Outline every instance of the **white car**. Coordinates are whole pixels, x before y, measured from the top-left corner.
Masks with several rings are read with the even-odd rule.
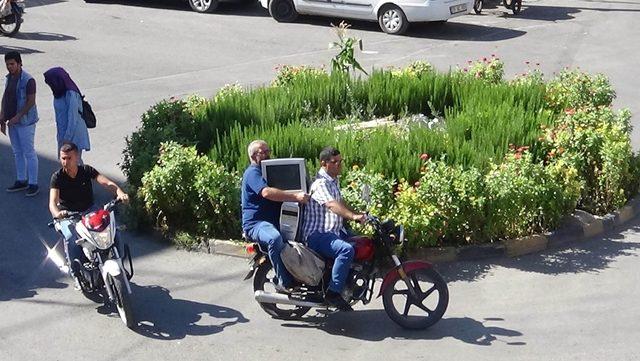
[[[333,0],[259,0],[262,6],[269,10],[270,15],[278,22],[292,22],[297,18],[298,14],[317,15],[377,21],[384,32],[391,34],[400,34],[407,30],[409,23],[416,22],[445,21],[451,18],[467,14],[473,9],[474,0]]]

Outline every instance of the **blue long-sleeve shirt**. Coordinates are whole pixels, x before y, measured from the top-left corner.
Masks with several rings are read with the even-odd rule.
[[[53,103],[54,107],[57,129],[57,139],[59,148],[63,142],[73,142],[79,149],[86,150],[90,150],[90,141],[88,131],[85,123],[81,116],[82,107],[82,103],[80,94],[72,90],[68,90],[64,97],[55,98]]]

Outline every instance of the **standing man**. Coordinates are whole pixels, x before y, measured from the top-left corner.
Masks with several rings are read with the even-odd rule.
[[[274,286],[281,292],[289,292],[292,286],[293,278],[284,265],[280,256],[281,251],[285,246],[282,236],[279,230],[279,218],[282,202],[289,202],[308,203],[309,195],[303,192],[293,193],[288,193],[280,189],[268,186],[263,176],[260,164],[262,160],[269,159],[271,151],[264,140],[253,140],[248,147],[248,155],[251,163],[243,174],[241,188],[242,226],[245,235],[259,244],[262,248],[267,250],[272,265],[278,278],[278,284]]]
[[[321,167],[310,189],[311,199],[305,211],[303,224],[304,236],[309,247],[324,257],[335,259],[333,264],[331,281],[324,299],[330,304],[342,311],[352,311],[351,307],[341,296],[350,268],[354,255],[354,247],[346,241],[348,235],[343,225],[344,219],[363,223],[366,215],[355,213],[344,204],[339,187],[338,177],[341,173],[342,159],[339,151],[332,147],[326,147],[321,152],[319,156]]]
[[[14,51],[5,54],[5,64],[9,73],[6,77],[5,91],[4,91],[0,108],[0,123],[1,131],[5,136],[8,128],[9,136],[14,155],[16,170],[16,182],[5,190],[8,192],[15,192],[27,189],[26,196],[31,197],[38,194],[38,160],[34,145],[35,132],[38,115],[35,103],[36,95],[36,84],[34,78],[22,69],[22,61],[19,53]]]

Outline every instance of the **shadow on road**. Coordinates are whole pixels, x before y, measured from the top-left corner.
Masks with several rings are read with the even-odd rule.
[[[135,331],[144,336],[161,340],[172,340],[181,339],[187,336],[205,336],[222,332],[225,328],[236,324],[250,322],[238,311],[227,307],[174,298],[170,295],[170,291],[160,286],[139,286],[132,283],[132,289],[134,296],[134,315],[139,324]]]
[[[637,256],[640,249],[640,242],[625,239],[625,233],[640,233],[640,216],[629,222],[621,228],[601,236],[584,241],[570,244],[568,248],[560,249],[550,249],[540,253],[514,258],[505,258],[493,260],[445,264],[437,266],[438,270],[448,282],[459,281],[475,281],[483,278],[492,268],[497,266],[525,271],[552,275],[589,272],[597,273],[608,268],[611,263],[621,256]]]
[[[25,40],[44,41],[60,41],[77,40],[77,38],[73,36],[63,34],[43,32],[20,32],[13,37],[19,39]]]
[[[13,51],[17,51],[21,53],[22,54],[28,54],[43,53],[42,51],[35,49],[28,48],[16,46],[4,45],[0,45],[0,55],[3,55],[9,52]]]
[[[439,340],[449,338],[453,338],[468,344],[488,346],[500,337],[518,337],[524,335],[520,332],[499,326],[499,322],[505,321],[500,318],[486,318],[481,322],[468,317],[456,318],[444,318],[427,330],[406,330],[389,320],[384,310],[364,310],[346,313],[337,312],[307,317],[300,321],[288,321],[282,324],[283,327],[294,328],[316,328],[332,335],[359,339],[369,341],[381,341],[388,338],[411,340]],[[525,345],[525,342],[515,340],[507,345]]]
[[[264,17],[269,17],[267,10],[263,9],[257,1],[249,0],[236,0],[231,2],[223,2],[219,4],[217,9],[212,13],[207,13],[201,14],[203,21],[210,15],[214,15],[218,14],[223,15],[249,16]],[[194,12],[189,5],[187,1],[183,0],[157,0],[155,1],[147,0],[91,0],[86,2],[98,5],[117,5],[161,9]]]

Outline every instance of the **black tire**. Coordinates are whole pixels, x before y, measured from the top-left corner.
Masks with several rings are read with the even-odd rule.
[[[122,321],[128,328],[133,329],[135,325],[135,322],[133,316],[133,312],[129,292],[128,294],[126,284],[124,279],[125,275],[122,273],[116,277],[109,276],[110,283],[113,285],[112,290],[116,302],[115,306]]]
[[[404,328],[411,329],[424,329],[433,325],[441,319],[445,312],[448,305],[449,298],[448,289],[446,283],[438,273],[432,268],[417,269],[407,273],[414,287],[424,298],[416,303],[414,299],[410,304],[406,285],[402,279],[398,278],[394,284],[390,284],[384,291],[383,296],[383,302],[386,313],[392,320]],[[408,314],[412,305],[424,311],[418,304],[429,311],[426,316],[416,316]],[[404,308],[401,313],[396,309],[393,296],[405,296]],[[425,305],[425,301],[435,294],[437,290],[438,300],[433,309]],[[427,282],[432,285],[426,292],[420,287],[418,281]],[[399,289],[395,286],[401,286]]]
[[[270,303],[259,303],[260,307],[268,314],[273,317],[279,319],[298,319],[305,315],[310,309],[309,307],[291,306],[287,305],[286,309],[279,307],[279,305]],[[254,291],[265,291],[265,284],[273,284],[272,277],[275,277],[275,271],[270,277],[269,273],[272,269],[272,265],[268,261],[261,264],[256,271],[253,279],[254,287]]]
[[[477,14],[481,14],[483,6],[483,0],[475,0],[474,3],[473,8],[475,13]]]
[[[514,15],[518,15],[520,13],[522,4],[522,0],[512,0],[512,4],[511,9]]]
[[[213,12],[217,9],[219,2],[218,0],[188,0],[189,4],[192,9],[193,10],[200,13],[209,13]]]
[[[380,27],[384,32],[389,34],[398,35],[402,34],[408,29],[409,23],[404,13],[398,6],[394,5],[386,5],[378,11],[378,22]]]
[[[3,18],[3,21],[10,22],[12,24],[6,24],[0,23],[0,32],[2,35],[10,37],[18,33],[21,26],[22,20],[22,16],[13,13]]]
[[[268,8],[269,14],[277,21],[286,23],[293,22],[298,18],[298,14],[292,1],[290,0],[270,0]]]

